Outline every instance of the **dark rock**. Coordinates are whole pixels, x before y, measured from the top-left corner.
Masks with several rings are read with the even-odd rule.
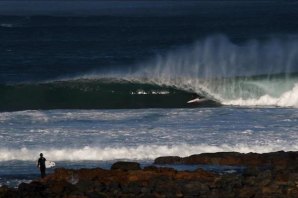
[[[129,184],[122,187],[122,191],[129,194],[136,194],[134,195],[140,194],[142,189],[142,185],[140,183],[136,182],[130,182]]]
[[[93,181],[87,180],[80,180],[75,186],[77,187],[79,191],[84,192],[86,192],[93,189],[94,187],[95,186]]]
[[[244,186],[246,187],[241,188],[238,195],[239,195],[239,198],[251,198],[255,197],[257,190],[257,188],[255,187],[248,187]]]
[[[256,184],[257,180],[258,179],[254,176],[248,176],[250,177],[246,177],[243,182],[244,185],[247,186],[254,186]]]
[[[158,167],[154,166],[147,166],[142,169],[145,171],[157,171],[158,169]]]
[[[183,158],[176,156],[166,156],[164,157],[159,157],[154,160],[154,164],[178,164],[182,162],[181,159]]]
[[[270,170],[266,170],[261,172],[257,175],[257,180],[260,186],[266,186],[270,184],[273,178],[272,179],[272,174]]]
[[[158,178],[154,181],[153,182],[153,186],[151,187],[153,192],[156,193],[161,196],[170,197],[174,197],[178,190],[176,183],[170,180],[171,179],[166,179],[167,181],[166,180],[165,182],[165,178]]]
[[[5,186],[1,186],[0,189],[0,198],[18,198],[19,196],[18,197],[18,192],[14,189],[10,189],[8,186],[4,185]]]
[[[287,197],[292,198],[297,198],[298,196],[298,189],[296,188],[288,188],[287,193]]]
[[[97,192],[87,192],[86,195],[87,198],[108,198],[108,196],[106,194]]]
[[[243,173],[243,176],[250,177],[251,176],[255,176],[259,175],[261,171],[260,171],[258,167],[248,167],[250,168],[246,168]]]
[[[38,198],[41,197],[45,197],[46,195],[45,191],[46,187],[46,186],[39,182],[35,181],[29,184],[25,183],[21,183],[18,188],[19,195],[21,195],[21,197],[34,197]]]
[[[233,152],[223,153],[194,155],[186,158],[177,159],[176,157],[169,159],[168,157],[161,160],[163,164],[170,161],[193,163],[210,163],[219,165],[224,164],[245,164],[249,166],[244,172],[234,173],[225,173],[219,174],[200,169],[193,171],[178,171],[172,168],[150,166],[146,167],[142,170],[139,164],[134,162],[121,162],[113,164],[112,170],[105,170],[100,168],[75,170],[67,169],[56,169],[54,173],[41,180],[31,182],[30,184],[21,184],[18,189],[11,189],[5,186],[0,187],[0,198],[29,197],[67,197],[71,198],[78,197],[149,197],[207,197],[217,198],[226,197],[240,198],[253,197],[285,197],[294,198],[298,197],[298,174],[297,157],[296,152],[284,152],[279,152],[264,154],[257,154],[255,153],[243,154]],[[246,160],[257,160],[252,162]]]
[[[45,188],[45,186],[39,182],[35,181],[34,181],[29,184],[25,183],[21,183],[18,188],[19,191],[22,192],[39,192],[44,190]]]
[[[266,166],[270,165],[283,168],[284,167],[295,166],[292,164],[297,164],[298,160],[298,152],[288,152],[280,151],[278,152],[268,153],[262,154],[254,153],[250,153],[244,154],[236,152],[227,152],[209,153],[205,153],[182,158],[174,156],[160,157],[155,159],[154,164],[201,164],[224,165],[245,166],[249,166],[253,167],[258,166]]]
[[[49,181],[47,192],[49,194],[59,195],[63,194],[64,195],[68,195],[75,194],[75,192],[80,192],[75,185],[73,185],[65,181],[51,181],[50,183]]]
[[[186,196],[190,196],[194,197],[205,196],[208,194],[209,194],[210,190],[207,184],[199,182],[200,181],[189,181],[191,182],[186,182],[182,187],[182,194]]]
[[[141,170],[140,164],[136,162],[118,162],[114,163],[111,167],[111,170],[116,170],[118,169],[127,171],[130,170]]]

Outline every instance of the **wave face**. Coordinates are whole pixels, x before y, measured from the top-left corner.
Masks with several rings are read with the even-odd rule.
[[[183,107],[187,107],[191,106],[186,103],[191,97],[191,92],[184,91],[170,86],[160,86],[152,84],[140,83],[116,79],[81,79],[77,80],[73,80],[57,81],[45,83],[32,83],[9,85],[0,85],[0,92],[4,97],[0,97],[0,110],[13,110],[36,109],[82,109],[115,108],[156,108],[160,107],[164,108]],[[210,106],[214,103],[210,102]]]

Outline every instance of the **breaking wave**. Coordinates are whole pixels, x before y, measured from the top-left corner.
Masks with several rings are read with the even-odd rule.
[[[160,56],[139,68],[138,71],[132,74],[133,77],[138,76],[149,79],[156,84],[163,85],[170,85],[185,90],[191,91],[210,99],[226,105],[255,106],[267,106],[294,107],[298,107],[298,94],[297,90],[298,78],[298,36],[293,36],[273,37],[266,40],[252,40],[242,43],[234,43],[226,37],[222,35],[215,35],[197,42],[190,47],[186,47],[170,52],[165,56]]]
[[[222,152],[235,151],[243,153],[253,152],[262,153],[272,152],[282,150],[287,151],[296,150],[298,149],[290,145],[276,145],[272,144],[268,145],[244,145],[238,144],[234,146],[232,145],[225,145],[214,146],[205,144],[199,145],[191,145],[183,144],[185,145],[167,146],[154,145],[131,147],[108,147],[104,148],[96,147],[89,147],[87,146],[82,148],[76,149],[64,148],[66,149],[52,149],[48,150],[36,149],[29,149],[25,148],[19,149],[0,149],[0,161],[19,160],[34,160],[38,157],[40,152],[46,153],[46,157],[48,160],[59,161],[72,161],[93,160],[97,160],[101,161],[125,159],[132,160],[152,160],[158,157],[163,156],[179,156],[183,157],[192,155],[193,154],[207,153]]]
[[[83,109],[132,108],[170,108],[187,107],[191,105],[185,103],[192,97],[191,92],[175,88],[174,86],[161,86],[144,82],[136,82],[119,79],[81,79],[77,80],[56,81],[45,83],[31,83],[7,85],[0,85],[0,94],[4,96],[0,98],[0,110],[4,111],[9,110],[42,109]],[[212,101],[205,103],[205,105],[214,105]]]
[[[298,36],[289,36],[280,38],[276,37],[262,41],[256,40],[235,44],[226,37],[221,35],[208,37],[197,42],[193,45],[168,52],[166,56],[159,56],[155,59],[138,65],[133,71],[129,68],[115,69],[108,71],[99,71],[74,77],[46,82],[14,84],[0,84],[0,94],[4,96],[0,98],[0,110],[47,109],[82,109],[115,108],[175,108],[212,106],[225,105],[256,106],[298,107]],[[192,105],[186,103],[195,95],[205,99],[203,103]]]

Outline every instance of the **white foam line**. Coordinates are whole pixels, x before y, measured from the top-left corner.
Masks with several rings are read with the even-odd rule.
[[[233,146],[224,144],[223,145],[215,146],[202,144],[200,145],[192,145],[182,144],[184,145],[170,146],[162,146],[156,145],[132,147],[117,147],[113,148],[109,147],[104,148],[96,147],[86,147],[74,149],[69,148],[57,149],[48,149],[50,150],[42,149],[29,149],[25,148],[19,149],[0,149],[0,161],[19,160],[36,160],[38,157],[40,152],[44,153],[45,157],[50,160],[57,161],[70,161],[93,160],[111,160],[124,159],[139,160],[154,159],[161,156],[179,156],[183,157],[188,156],[194,154],[206,153],[223,152],[234,151],[244,153],[252,152],[261,153],[271,152],[275,151],[284,150],[284,151],[297,150],[298,149],[298,145],[291,146],[277,145],[250,145],[238,144]]]
[[[270,106],[289,107],[298,107],[298,84],[295,84],[292,90],[290,90],[284,93],[279,97],[274,97],[267,95],[265,95],[257,99],[243,99],[241,98],[236,100],[226,101],[225,100],[224,104],[229,105],[248,106]]]

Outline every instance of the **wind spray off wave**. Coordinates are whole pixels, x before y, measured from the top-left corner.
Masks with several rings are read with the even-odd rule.
[[[253,106],[257,105],[296,106],[298,102],[297,98],[296,85],[298,82],[297,70],[298,71],[298,36],[274,37],[268,40],[251,40],[244,43],[239,43],[235,44],[226,37],[221,35],[206,38],[197,42],[192,47],[185,47],[175,51],[170,52],[164,57],[159,57],[154,61],[147,64],[145,69],[141,67],[138,72],[132,75],[142,76],[157,84],[174,86],[181,89],[195,92],[203,96],[219,102],[223,104],[236,105],[246,105]]]
[[[0,85],[0,91],[5,97],[0,98],[0,110],[49,109],[79,109],[154,108],[174,108],[195,107],[187,104],[193,93],[197,93],[199,97],[205,98],[207,102],[201,103],[196,107],[209,106],[228,105],[297,107],[298,101],[296,84],[298,83],[298,38],[294,36],[274,37],[268,40],[252,40],[242,43],[234,43],[224,36],[218,35],[200,40],[194,44],[169,52],[165,56],[160,55],[155,59],[146,63],[139,63],[137,68],[132,73],[128,67],[120,70],[102,71],[80,74],[75,77],[63,78],[51,81]]]

